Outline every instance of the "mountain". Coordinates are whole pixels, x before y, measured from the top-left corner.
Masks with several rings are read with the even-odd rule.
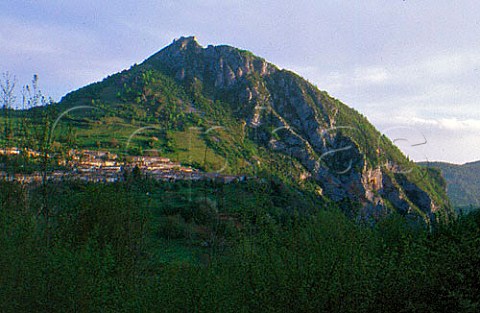
[[[392,142],[374,128],[365,117],[291,71],[282,69],[247,51],[224,45],[203,47],[192,37],[182,37],[141,63],[128,69],[66,95],[56,107],[57,112],[65,112],[54,134],[57,142],[66,142],[66,134],[74,128],[76,143],[78,147],[107,148],[126,154],[157,153],[207,171],[266,177],[275,176],[284,182],[315,193],[329,203],[337,205],[354,219],[376,220],[394,211],[411,219],[430,223],[439,218],[446,218],[452,213],[439,171],[422,168],[407,159]]]
[[[447,193],[452,203],[456,207],[467,207],[471,206],[476,207],[480,207],[480,161],[460,165],[441,162],[419,163],[423,166],[427,166],[439,169],[447,182]]]

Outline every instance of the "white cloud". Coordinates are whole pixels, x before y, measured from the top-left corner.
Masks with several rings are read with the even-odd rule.
[[[363,85],[368,84],[380,84],[385,82],[389,80],[390,78],[388,71],[384,68],[380,67],[368,67],[366,68],[359,68],[355,69],[354,74],[354,80],[359,83]]]
[[[447,161],[461,164],[474,160],[480,159],[480,119],[438,118],[440,119],[418,117],[418,116],[405,114],[405,115],[392,116],[389,120],[385,119],[377,120],[373,121],[380,131],[386,135],[407,155],[415,161]]]
[[[461,130],[480,131],[480,120],[473,119],[461,120],[460,120],[456,118],[443,118],[438,120],[438,125],[446,129],[457,130]]]
[[[449,130],[457,130],[476,131],[480,131],[480,119],[459,119],[454,117],[452,118],[443,118],[435,119],[431,118],[411,117],[399,117],[395,121],[408,125],[419,125],[432,127],[436,127],[440,129]]]

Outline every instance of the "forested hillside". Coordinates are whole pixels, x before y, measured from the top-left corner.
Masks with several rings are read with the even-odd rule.
[[[320,312],[477,312],[480,304],[478,288],[480,253],[480,219],[477,213],[437,226],[434,231],[412,226],[404,218],[392,215],[373,227],[357,223],[349,219],[334,206],[324,207],[315,202],[315,196],[300,193],[278,182],[270,181],[223,185],[200,183],[162,183],[132,177],[124,183],[106,184],[66,183],[29,189],[19,184],[0,182],[0,311],[9,312]]]

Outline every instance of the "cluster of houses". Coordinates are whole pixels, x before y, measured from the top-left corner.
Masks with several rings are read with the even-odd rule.
[[[5,148],[0,148],[0,155],[7,155],[14,156],[19,155],[23,153],[25,153],[30,157],[39,157],[40,155],[40,153],[36,151],[30,149],[26,149],[22,150],[16,147],[7,147]]]
[[[70,150],[67,158],[59,160],[59,164],[66,169],[51,171],[48,174],[48,179],[59,181],[67,179],[75,179],[92,182],[115,182],[125,179],[125,172],[132,171],[136,168],[146,177],[161,180],[175,181],[178,180],[218,180],[226,183],[243,180],[246,178],[230,175],[222,175],[218,173],[205,173],[191,167],[182,165],[167,158],[159,156],[128,156],[120,158],[115,154],[108,151],[94,150]],[[39,173],[35,173],[27,175],[10,175],[0,170],[0,179],[6,179],[27,182],[41,181],[43,176]],[[17,148],[7,148],[0,151],[0,155],[18,155],[22,152]],[[34,151],[27,151],[34,157],[38,157],[40,154]]]
[[[69,168],[74,177],[84,180],[97,182],[100,181],[112,182],[124,179],[124,175],[125,171],[131,171],[136,167],[143,175],[162,180],[195,179],[199,176],[199,172],[190,167],[184,166],[177,162],[173,162],[168,158],[156,156],[128,156],[120,158],[115,154],[108,151],[80,150],[81,151],[70,150],[68,160],[62,160],[62,165]]]
[[[115,154],[105,151],[82,150],[78,152],[73,152],[70,165],[75,172],[86,174],[100,174],[100,176],[115,176],[122,173],[124,169],[130,170],[136,167],[145,175],[149,175],[153,177],[178,179],[193,175],[199,172],[190,167],[180,165],[180,163],[172,161],[168,158],[156,156],[127,156],[121,159]]]

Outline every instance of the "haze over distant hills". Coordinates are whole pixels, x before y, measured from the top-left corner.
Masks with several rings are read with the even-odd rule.
[[[476,161],[460,165],[443,162],[418,163],[424,166],[430,166],[439,169],[442,173],[447,182],[447,193],[452,203],[456,207],[466,207],[471,206],[480,207],[480,161]]]

